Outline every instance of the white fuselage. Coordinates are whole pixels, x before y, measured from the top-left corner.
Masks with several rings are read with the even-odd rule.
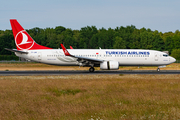
[[[152,50],[129,49],[128,49],[68,49],[68,50],[71,55],[89,58],[98,59],[105,61],[118,61],[120,66],[161,66],[170,64],[176,61],[173,57],[167,55],[166,53],[158,51]],[[18,53],[16,52],[15,54],[20,57],[30,60],[47,64],[57,65],[64,66],[76,66],[80,65],[80,62],[75,58],[67,56],[65,56],[63,50],[61,49],[45,49],[43,50],[31,50],[25,51],[29,53],[27,54]]]

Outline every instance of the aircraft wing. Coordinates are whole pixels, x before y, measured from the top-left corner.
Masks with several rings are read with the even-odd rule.
[[[92,62],[98,63],[102,63],[104,61],[102,60],[96,59],[84,57],[75,56],[73,57],[78,58],[77,61],[81,61],[82,60]]]
[[[77,58],[77,61],[84,61],[94,63],[102,63],[104,60],[97,59],[85,57],[77,56],[71,55],[64,46],[62,43],[61,46],[63,50],[65,55],[68,56],[72,57]]]
[[[16,52],[21,53],[28,54],[28,52],[20,51],[16,49],[12,49],[4,48],[4,49],[12,52]]]

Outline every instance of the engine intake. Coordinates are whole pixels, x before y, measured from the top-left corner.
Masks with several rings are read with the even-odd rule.
[[[112,70],[119,69],[119,62],[117,61],[105,61],[102,63],[100,63],[100,69],[105,70]]]

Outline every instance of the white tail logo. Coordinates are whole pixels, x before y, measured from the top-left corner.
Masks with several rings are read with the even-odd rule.
[[[27,35],[21,32],[21,33],[23,37],[22,42],[19,44],[17,45],[21,45],[30,43],[32,42],[28,42],[27,43],[28,39]]]
[[[34,45],[34,41],[30,38],[28,36],[25,30],[21,30],[23,31],[18,32],[15,37],[15,41],[16,45],[19,49],[29,49]]]

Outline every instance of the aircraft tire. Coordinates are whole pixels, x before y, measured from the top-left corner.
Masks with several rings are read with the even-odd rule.
[[[90,67],[89,70],[89,72],[94,72],[94,67]]]

